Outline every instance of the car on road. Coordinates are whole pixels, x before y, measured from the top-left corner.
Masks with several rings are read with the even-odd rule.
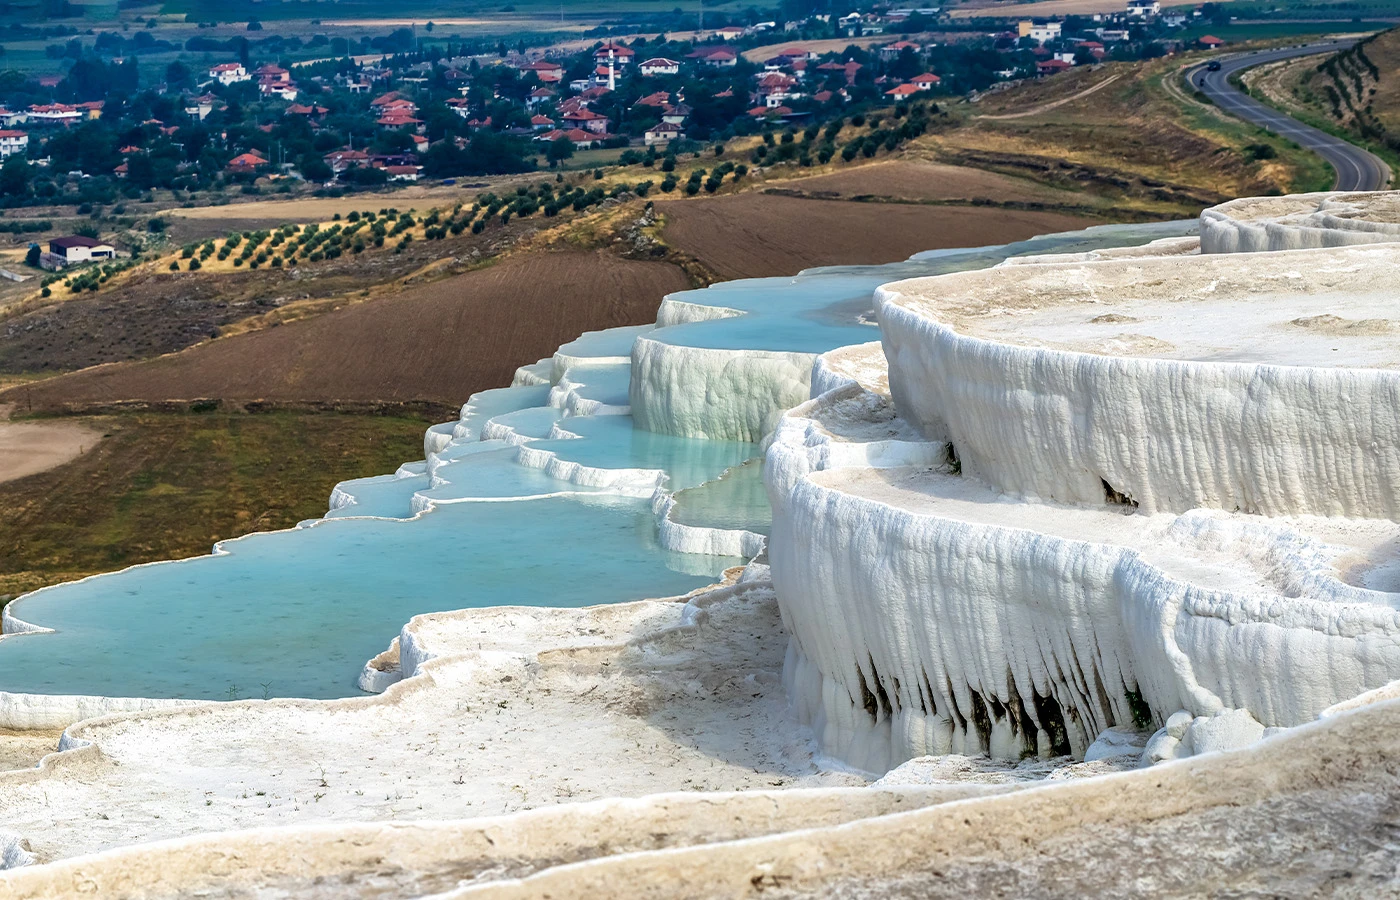
[[[1221,70],[1221,64],[1219,60],[1214,60],[1209,62],[1207,66],[1207,70],[1213,72]]]

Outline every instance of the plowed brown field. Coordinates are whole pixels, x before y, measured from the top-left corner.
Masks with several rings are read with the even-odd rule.
[[[855,202],[798,198],[752,193],[702,199],[658,202],[655,206],[667,218],[663,234],[668,243],[693,255],[723,279],[788,275],[813,266],[896,262],[924,250],[1005,243],[1044,233],[1079,229],[1094,223],[1088,219],[1056,213],[984,207]]]
[[[458,404],[475,391],[508,384],[516,367],[548,355],[582,331],[652,321],[662,296],[689,286],[680,268],[667,263],[624,260],[603,252],[531,252],[508,258],[494,266],[282,326],[217,340],[154,360],[97,367],[11,390],[9,398],[26,411],[121,402],[203,399],[365,403],[419,401]]]
[[[773,183],[774,189],[798,191],[819,199],[846,199],[862,196],[912,201],[948,201],[986,199],[999,202],[1060,204],[1082,206],[1089,200],[1083,194],[1054,188],[1033,181],[978,169],[913,160],[893,160],[844,169],[828,174]]]

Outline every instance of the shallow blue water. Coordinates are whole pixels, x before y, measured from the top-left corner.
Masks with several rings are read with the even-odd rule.
[[[683,593],[701,586],[738,560],[703,558],[679,561],[655,544],[655,521],[647,501],[612,498],[597,504],[561,499],[447,505],[415,520],[341,519],[283,532],[255,535],[225,544],[231,554],[142,567],[45,591],[21,603],[20,616],[59,630],[54,634],[12,636],[0,642],[4,688],[9,691],[219,699],[268,696],[339,697],[356,693],[355,680],[364,662],[384,649],[406,621],[417,613],[493,605],[574,607]]]
[[[408,518],[413,515],[412,500],[414,493],[429,488],[429,477],[424,473],[405,478],[392,474],[343,482],[339,487],[355,499],[354,503],[328,512],[324,518],[362,517],[369,516],[388,518]]]
[[[740,560],[672,553],[658,546],[650,501],[563,481],[521,463],[519,447],[479,438],[487,421],[510,425],[525,444],[589,468],[661,470],[677,499],[672,518],[687,525],[767,531],[770,515],[762,485],[756,445],[680,438],[636,430],[630,416],[570,416],[550,405],[550,385],[489,390],[471,397],[460,421],[434,426],[436,464],[409,463],[399,473],[342,483],[338,492],[354,499],[314,525],[226,542],[223,555],[145,566],[36,592],[11,604],[12,615],[56,632],[0,639],[0,691],[121,696],[212,698],[275,696],[335,697],[352,695],[363,662],[384,649],[406,621],[417,613],[506,604],[571,607],[679,594],[701,586]],[[629,367],[614,360],[627,356],[637,335],[702,347],[819,352],[878,336],[867,322],[872,289],[890,280],[988,266],[1012,255],[1131,245],[1189,231],[1182,223],[1097,229],[994,248],[937,252],[891,266],[815,269],[791,278],[736,282],[674,296],[678,299],[742,310],[743,316],[654,330],[647,326],[590,333],[560,349],[578,362],[566,374],[580,396],[618,407],[626,404]]]
[[[630,364],[608,364],[604,365],[583,365],[570,368],[568,372],[568,380],[575,386],[573,390],[579,397],[613,406],[627,406],[629,402]]]
[[[771,527],[772,515],[763,481],[761,460],[756,459],[728,470],[720,478],[677,492],[675,505],[671,512],[671,519],[685,525],[732,530],[745,530],[766,535]]]
[[[563,460],[597,468],[655,469],[665,471],[669,476],[668,487],[674,490],[698,484],[720,476],[726,469],[758,455],[759,449],[755,444],[726,441],[711,441],[660,434],[634,428],[631,416],[593,416],[564,419],[558,425],[578,438],[543,441],[530,445],[535,448],[547,449]]]
[[[1194,233],[1195,221],[1123,226],[1102,226],[1079,232],[1052,235],[996,247],[932,251],[903,262],[878,266],[847,266],[810,269],[790,278],[748,279],[670,295],[670,299],[702,305],[728,307],[745,315],[672,326],[647,333],[648,339],[675,345],[714,349],[743,349],[821,353],[839,347],[878,339],[870,296],[876,287],[892,281],[988,267],[1012,256],[1052,253],[1069,253],[1120,246],[1136,246],[1156,239]]]

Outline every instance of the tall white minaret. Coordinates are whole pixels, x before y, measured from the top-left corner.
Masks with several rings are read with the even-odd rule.
[[[616,87],[615,50],[610,41],[609,50],[609,90],[615,93]]]

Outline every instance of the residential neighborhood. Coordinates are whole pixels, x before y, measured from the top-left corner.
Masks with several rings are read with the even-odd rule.
[[[1209,3],[1189,15],[1164,15],[1156,0],[1128,0],[1121,14],[1019,20],[1012,29],[947,31],[952,25],[936,8],[854,10],[847,15],[817,14],[789,21],[729,22],[675,41],[666,35],[604,37],[582,48],[410,42],[403,28],[383,39],[398,52],[299,61],[259,46],[286,48],[284,41],[189,42],[209,60],[198,67],[172,62],[159,82],[137,80],[130,60],[106,52],[125,40],[99,35],[90,47],[79,38],[69,75],[0,94],[0,157],[5,160],[0,200],[8,206],[40,204],[65,195],[90,203],[110,203],[157,188],[188,193],[376,187],[428,178],[500,174],[564,165],[578,152],[643,147],[666,152],[778,129],[804,128],[878,106],[977,93],[1000,82],[1049,77],[1081,65],[1221,46],[1209,34],[1189,44],[1173,37],[1189,21],[1217,14]],[[832,34],[851,42],[833,51]]]

